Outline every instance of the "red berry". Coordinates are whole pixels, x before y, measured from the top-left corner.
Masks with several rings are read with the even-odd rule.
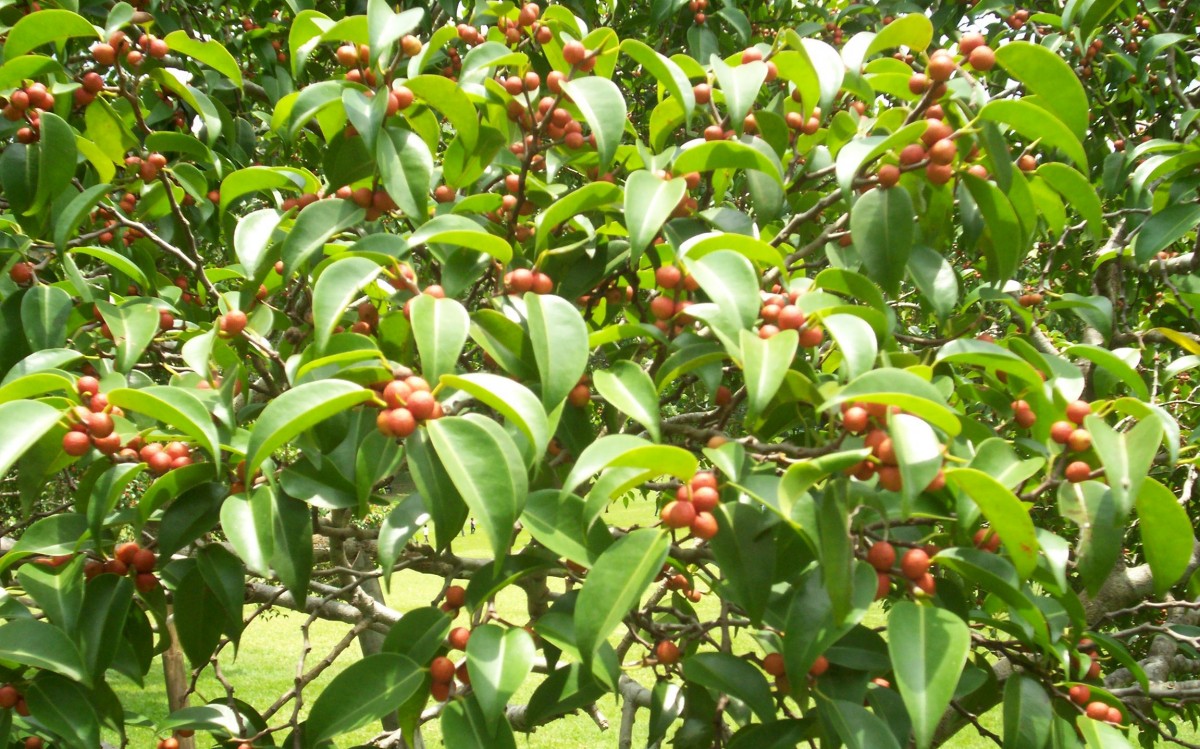
[[[708,512],[699,512],[691,524],[691,531],[694,536],[703,540],[709,540],[717,534],[719,527],[715,516]]]
[[[719,504],[719,494],[717,490],[710,487],[705,486],[703,487],[693,488],[692,499],[692,504],[697,513],[709,513]]]
[[[1092,412],[1091,405],[1088,401],[1076,400],[1067,405],[1066,411],[1066,415],[1068,419],[1078,425],[1082,424],[1086,416]]]
[[[466,604],[466,590],[461,586],[457,585],[453,585],[446,589],[445,602],[455,608],[459,608]]]
[[[1064,475],[1067,480],[1072,483],[1079,483],[1089,479],[1091,472],[1091,468],[1089,464],[1083,461],[1074,461],[1067,465]]]
[[[901,561],[901,571],[904,576],[911,580],[915,581],[919,579],[928,572],[931,562],[928,554],[922,549],[917,549],[913,548],[906,552]]]
[[[866,559],[869,564],[879,572],[887,572],[891,570],[896,560],[896,552],[894,546],[886,541],[877,541],[872,545],[868,551]]]
[[[809,670],[809,674],[814,677],[819,677],[827,671],[830,663],[824,655],[819,655]]]
[[[764,657],[762,665],[765,672],[773,676],[779,677],[785,675],[786,669],[784,659],[782,655],[778,653],[769,653]]]
[[[1062,420],[1052,423],[1050,430],[1050,437],[1056,443],[1065,445],[1069,442],[1071,435],[1076,429],[1075,425],[1069,421]]]
[[[136,551],[133,556],[131,561],[131,565],[138,573],[149,573],[153,571],[156,563],[156,556],[154,552],[148,549],[142,548]]]
[[[444,656],[440,656],[433,659],[430,665],[430,675],[435,683],[449,683],[454,679],[456,667],[452,660]]]
[[[1103,702],[1097,701],[1093,701],[1086,706],[1086,716],[1094,720],[1103,721],[1107,719],[1108,715],[1109,706]]]
[[[1089,702],[1091,694],[1089,686],[1083,685],[1073,685],[1068,691],[1069,698],[1076,704],[1081,706],[1085,705]]]
[[[677,645],[670,641],[660,641],[655,647],[655,655],[658,662],[663,665],[671,665],[679,661],[680,655],[680,651]]]
[[[1088,450],[1092,444],[1092,439],[1090,433],[1086,429],[1074,429],[1069,436],[1067,443],[1069,449],[1075,452],[1083,452]]]
[[[691,502],[675,500],[668,503],[661,512],[661,518],[666,527],[677,529],[691,527],[697,516],[696,509]]]
[[[64,435],[62,443],[64,452],[68,455],[74,457],[80,457],[88,453],[91,447],[91,442],[87,434],[75,431],[69,431]]]

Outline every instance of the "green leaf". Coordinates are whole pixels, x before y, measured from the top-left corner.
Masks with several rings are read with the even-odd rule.
[[[795,330],[784,330],[769,339],[762,339],[756,334],[747,330],[741,330],[739,339],[747,396],[747,421],[752,422],[767,412],[767,408],[781,386],[799,347],[799,336]]]
[[[195,669],[201,667],[209,661],[221,639],[223,617],[219,615],[220,604],[204,579],[198,567],[194,565],[176,582],[172,598],[176,618],[175,623],[182,650]]]
[[[411,311],[412,329],[423,367],[423,374],[431,382],[435,382],[445,375],[454,373],[457,368],[457,362],[468,336],[470,325],[469,315],[463,305],[456,300],[448,298],[436,298],[427,294],[420,294],[414,300]]]
[[[34,215],[55,200],[67,189],[76,170],[77,152],[75,131],[61,118],[51,112],[42,112],[40,123],[40,135],[37,147],[40,153],[36,196],[33,205],[26,211],[26,215]]]
[[[465,699],[450,701],[441,715],[441,727],[446,747],[452,746],[456,749],[516,749],[517,745],[512,730],[507,721],[500,721],[492,731],[477,700],[469,696]]]
[[[962,431],[957,415],[945,405],[945,399],[935,386],[912,372],[896,368],[877,368],[866,373],[852,381],[834,396],[817,408],[822,412],[848,401],[858,401],[899,406],[903,410],[920,417],[952,437]]]
[[[639,437],[618,434],[604,436],[594,441],[582,452],[563,484],[563,492],[573,491],[589,477],[597,472],[610,467],[636,467],[643,468],[655,475],[671,474],[682,480],[689,480],[698,468],[698,461],[692,453],[676,446],[654,445]]]
[[[158,308],[149,304],[141,303],[119,308],[105,302],[99,301],[96,303],[116,342],[117,356],[113,366],[121,373],[129,373],[139,361],[142,355],[159,331],[160,319]]]
[[[429,106],[443,114],[463,141],[465,147],[469,150],[473,149],[478,139],[479,124],[477,111],[469,98],[456,82],[439,75],[422,75],[406,80],[403,84]]]
[[[513,248],[504,238],[492,234],[475,222],[463,216],[447,214],[436,217],[425,223],[409,237],[408,241],[411,247],[421,244],[443,244],[466,248],[473,251],[486,254],[504,264],[512,260]]]
[[[947,609],[901,601],[892,608],[888,618],[888,648],[896,682],[911,719],[917,749],[925,749],[930,746],[934,732],[951,700],[970,649],[970,631],[965,622]]]
[[[71,38],[80,37],[101,38],[98,30],[82,16],[68,10],[48,9],[22,16],[9,30],[3,52],[5,61],[11,61],[35,48],[52,42],[59,43]]]
[[[1087,157],[1079,137],[1068,128],[1060,119],[1044,116],[1047,110],[1025,99],[1015,100],[1006,100],[996,99],[983,106],[978,115],[981,119],[1005,124],[1029,140],[1040,140],[1045,145],[1059,150],[1082,170],[1088,170]]]
[[[233,243],[238,260],[245,269],[248,277],[257,278],[264,262],[267,258],[267,250],[271,246],[274,233],[283,217],[274,208],[265,208],[253,212],[239,219],[234,232]]]
[[[961,177],[962,183],[966,186],[984,219],[987,235],[984,241],[985,277],[990,281],[1006,281],[1015,275],[1023,253],[1028,250],[1021,243],[1020,221],[1012,204],[1000,189],[989,181],[967,174]]]
[[[592,524],[590,529],[584,500],[574,494],[563,494],[553,488],[530,492],[520,520],[523,526],[538,542],[554,553],[578,564],[590,567],[596,556],[611,544],[611,537],[606,527],[601,524]]]
[[[867,47],[867,56],[894,47],[904,46],[914,51],[924,51],[932,41],[933,33],[933,25],[923,13],[910,13],[894,19],[879,32]]]
[[[471,685],[489,729],[494,732],[503,718],[505,705],[532,671],[536,650],[532,637],[522,628],[507,629],[493,624],[487,624],[473,629],[467,647],[467,665]]]
[[[282,245],[282,258],[285,264],[284,276],[288,277],[322,249],[327,241],[336,234],[359,223],[365,215],[365,211],[352,202],[338,199],[326,199],[310,205],[300,213]]]
[[[1039,546],[1034,525],[1026,505],[1019,500],[1013,492],[991,476],[974,468],[956,468],[947,470],[945,475],[948,481],[959,486],[979,507],[995,532],[999,535],[1020,576],[1024,578],[1028,577],[1036,567]]]
[[[8,471],[25,452],[35,444],[58,423],[61,414],[58,410],[41,402],[32,400],[20,400],[0,404],[0,476],[7,475]]]
[[[1094,237],[1101,237],[1104,228],[1103,213],[1100,197],[1085,175],[1067,165],[1057,162],[1047,162],[1038,167],[1037,175],[1042,178],[1055,190],[1066,199],[1087,222],[1088,229]]]
[[[396,710],[423,684],[424,672],[408,657],[393,653],[376,653],[352,664],[333,678],[320,693],[313,704],[305,726],[304,740],[307,747],[316,747],[330,738],[356,730]]]
[[[1153,574],[1155,594],[1161,595],[1171,588],[1187,570],[1195,543],[1191,523],[1186,512],[1170,489],[1154,479],[1148,477],[1142,485],[1136,503],[1142,541],[1142,548]]]
[[[400,500],[385,517],[379,528],[377,553],[379,566],[384,572],[384,582],[390,586],[392,568],[407,543],[421,526],[425,525],[429,520],[430,516],[420,495],[413,494]]]
[[[270,563],[279,578],[292,594],[295,600],[303,600],[306,596],[313,565],[312,525],[309,505],[282,493],[273,491],[268,495],[271,501],[273,549]]]
[[[739,502],[721,504],[713,512],[718,521],[720,530],[709,542],[715,559],[729,585],[723,593],[746,610],[752,621],[760,622],[766,611],[769,602],[776,564],[775,542],[771,530],[775,516],[761,512],[757,506]]]
[[[246,451],[246,475],[254,475],[269,456],[305,430],[332,416],[373,398],[372,392],[354,383],[341,380],[323,380],[304,384],[287,391],[268,403],[259,416],[251,432]]]
[[[1127,517],[1139,493],[1143,480],[1147,477],[1162,438],[1162,422],[1156,417],[1143,418],[1129,432],[1119,432],[1108,426],[1103,419],[1095,415],[1087,415],[1083,425],[1092,435],[1094,449],[1105,470],[1105,477],[1116,503],[1118,518],[1122,521]]]
[[[738,351],[741,330],[750,330],[757,320],[761,304],[758,273],[750,262],[743,255],[726,250],[715,252],[687,262],[688,269],[711,302],[695,304],[688,308],[688,313],[708,323],[721,339],[727,350],[732,354]]]
[[[69,293],[56,286],[39,285],[27,290],[21,301],[21,323],[32,350],[39,350],[62,347],[65,343],[67,338],[67,322],[74,308],[74,304]]]
[[[831,722],[835,731],[849,749],[900,749],[896,739],[887,725],[874,713],[857,704],[842,700],[830,700],[826,703],[830,709],[821,711],[822,716]]]
[[[1108,349],[1088,344],[1077,344],[1068,347],[1062,351],[1063,355],[1083,358],[1099,366],[1106,372],[1127,385],[1132,393],[1140,399],[1147,402],[1152,400],[1149,390],[1144,381],[1134,368],[1114,352]]]
[[[653,240],[687,192],[686,182],[681,176],[666,181],[645,170],[637,170],[630,175],[625,186],[625,218],[629,235],[631,258],[636,261]]]
[[[36,553],[51,555],[68,554],[77,551],[88,531],[86,518],[82,513],[66,512],[43,518],[30,525],[10,551],[0,557],[0,572],[27,556]],[[7,417],[13,415],[0,412],[0,417]]]
[[[806,674],[818,657],[849,632],[861,621],[873,601],[877,583],[876,573],[868,564],[860,563],[855,566],[851,590],[837,592],[849,594],[850,608],[843,617],[838,617],[834,610],[834,604],[823,580],[823,570],[811,570],[795,585],[787,609],[782,649],[788,673]]]
[[[893,442],[902,482],[902,494],[906,502],[910,502],[925,489],[936,476],[943,463],[942,441],[925,420],[902,413],[890,415],[888,423],[888,429]]]
[[[314,345],[318,352],[324,352],[328,345],[330,337],[349,304],[358,296],[363,288],[372,282],[382,269],[375,260],[362,257],[346,257],[334,261],[323,270],[313,287],[312,305],[314,336]]]
[[[388,193],[404,213],[417,223],[424,222],[428,212],[428,198],[434,170],[434,158],[427,144],[413,132],[389,127],[383,131],[384,137],[379,138],[375,146],[375,159],[382,177],[382,183]]]
[[[84,594],[81,564],[74,561],[70,564],[59,567],[46,567],[36,564],[26,564],[19,567],[16,576],[22,588],[42,610],[48,620],[68,634],[74,635],[77,631]]]
[[[177,30],[165,35],[164,40],[171,50],[184,54],[214,69],[240,89],[243,83],[240,67],[231,53],[219,42],[213,40],[201,41],[191,38],[184,30]]]
[[[105,574],[87,582],[82,608],[78,636],[87,670],[98,682],[111,664],[119,647],[132,602],[134,587],[131,578]]]
[[[620,51],[638,63],[656,79],[682,106],[686,120],[690,120],[695,106],[693,87],[684,71],[673,61],[639,40],[628,38],[621,42]]]
[[[56,220],[54,230],[54,242],[60,253],[64,248],[68,239],[74,237],[76,231],[85,218],[95,207],[101,198],[112,190],[112,186],[107,183],[101,183],[87,188],[74,197]]]
[[[1054,715],[1050,700],[1043,687],[1034,680],[1015,673],[1005,684],[1003,705],[1004,749],[1042,749],[1048,740]]]
[[[890,293],[897,294],[914,241],[915,210],[907,189],[898,188],[874,189],[861,196],[851,209],[850,228],[855,246],[859,251],[868,275]]]
[[[726,653],[709,652],[694,654],[683,661],[683,674],[686,681],[698,683],[721,694],[729,696],[744,702],[764,724],[775,719],[775,705],[767,682],[761,671],[742,659]]]
[[[626,124],[627,109],[625,100],[619,88],[610,80],[597,76],[564,80],[561,88],[580,111],[595,137],[600,171],[607,171],[615,155]]]
[[[1011,615],[1023,619],[1033,629],[1035,642],[1048,646],[1049,642],[1046,618],[1024,590],[1013,565],[1002,556],[970,547],[956,547],[941,551],[934,559],[938,565],[956,572],[989,593],[996,596],[1011,607]]]
[[[528,490],[528,481],[519,451],[509,435],[494,421],[480,417],[447,417],[428,422],[427,428],[430,439],[451,480],[478,521],[499,565],[511,545],[514,524],[521,513]]]
[[[1192,203],[1183,203],[1169,206],[1151,216],[1141,227],[1134,242],[1135,257],[1138,263],[1145,263],[1154,258],[1158,252],[1166,249],[1192,231],[1200,222],[1200,204]]]
[[[763,173],[774,179],[782,186],[783,172],[780,163],[771,159],[758,149],[739,141],[726,141],[722,140],[699,143],[682,151],[675,160],[672,166],[674,172],[682,174],[690,172],[703,172],[721,169],[736,169],[755,170]]]
[[[840,313],[821,317],[821,323],[830,334],[842,355],[841,370],[847,379],[852,379],[870,370],[874,365],[878,352],[878,345],[875,333],[871,325],[857,315]]]
[[[41,673],[23,690],[31,715],[35,715],[38,721],[64,740],[63,745],[72,749],[91,749],[100,745],[100,722],[88,692],[72,681],[56,674]]]
[[[578,383],[586,368],[589,354],[588,329],[578,309],[568,301],[558,296],[527,293],[524,297],[529,334],[540,378],[542,403],[551,410],[563,402],[569,393]]]
[[[617,541],[598,558],[582,587],[575,607],[574,624],[576,643],[585,660],[590,660],[625,616],[640,600],[643,593],[660,571],[669,551],[669,537],[660,531],[647,528],[633,531]]]
[[[382,652],[397,653],[408,657],[417,663],[428,663],[445,644],[445,639],[451,630],[452,620],[446,613],[432,607],[424,607],[408,610],[390,629],[382,645]]]
[[[91,684],[90,675],[85,667],[76,644],[58,627],[44,622],[31,619],[13,619],[0,625],[0,659],[57,673],[83,683]]]
[[[487,373],[472,373],[460,376],[444,375],[440,381],[447,386],[469,393],[479,401],[498,411],[520,428],[529,440],[532,448],[527,463],[531,464],[543,455],[551,437],[550,423],[536,395],[519,383],[509,378]]]
[[[219,467],[221,454],[219,436],[208,407],[188,390],[169,386],[149,386],[141,389],[119,388],[108,392],[109,402],[113,405],[150,416],[179,430],[199,443]]]
[[[552,232],[555,228],[582,213],[609,205],[621,199],[623,194],[621,188],[603,181],[589,183],[578,189],[571,192],[560,198],[542,212],[535,220],[537,230],[535,238],[535,250],[540,252],[549,246]]]
[[[1011,76],[1024,84],[1027,90],[1037,95],[1039,104],[1065,124],[1079,141],[1086,137],[1090,107],[1087,96],[1074,70],[1060,55],[1048,48],[1035,43],[1023,41],[1016,41],[997,47],[996,60]]]
[[[645,427],[656,443],[661,441],[660,412],[657,391],[649,375],[636,364],[626,360],[615,361],[608,369],[598,369],[593,372],[593,380],[598,393],[607,401]]]
[[[93,257],[102,261],[119,272],[127,276],[143,289],[148,290],[152,287],[144,272],[132,260],[108,248],[86,246],[73,248],[69,251],[75,255],[83,255]]]
[[[759,94],[768,72],[766,64],[760,60],[741,64],[731,67],[714,55],[710,61],[719,88],[724,95],[728,121],[739,134],[742,130],[742,124]]]

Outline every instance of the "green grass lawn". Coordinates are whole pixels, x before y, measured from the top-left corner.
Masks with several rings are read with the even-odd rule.
[[[306,616],[281,609],[252,623],[244,632],[237,658],[221,658],[224,675],[235,688],[235,696],[263,710],[288,689],[295,675],[302,641],[299,627]],[[616,746],[621,711],[615,697],[609,694],[597,704],[612,726],[603,734],[586,714],[572,715],[537,729],[533,735],[518,738],[524,746],[548,749]],[[167,715],[166,698],[161,676],[161,664],[156,659],[144,690],[125,680],[113,685],[127,709],[156,721]],[[389,605],[402,612],[431,603],[440,589],[441,579],[430,575],[397,574],[387,598]],[[311,652],[307,662],[309,667],[323,657],[346,632],[346,624],[317,620],[310,629]],[[650,502],[634,502],[628,506],[614,505],[607,516],[609,522],[625,526],[652,521],[654,511]],[[497,598],[498,613],[508,621],[521,622],[526,618],[523,592],[516,588],[508,588]],[[457,538],[451,549],[461,556],[487,557],[491,556],[482,533]],[[324,685],[360,655],[355,644],[306,691],[310,702]],[[193,705],[225,697],[225,691],[208,670],[199,680]],[[981,749],[995,745],[967,728],[951,745],[965,749]],[[378,732],[377,725],[338,738],[337,745],[345,747],[366,741]],[[148,729],[130,728],[132,746],[153,746],[154,737]],[[437,721],[431,721],[423,730],[427,747],[443,746]],[[530,678],[512,700],[519,705],[529,698],[540,679]],[[706,596],[697,607],[702,615],[716,615],[718,606],[716,596]],[[1001,715],[999,708],[982,717],[983,724],[1000,734]],[[634,746],[645,746],[647,714],[640,713]],[[638,669],[629,674],[648,685],[654,680],[650,669]],[[882,611],[871,611],[865,624],[876,627],[884,622]],[[270,723],[277,724],[292,711],[289,703]],[[750,636],[744,635],[744,647],[753,647]],[[458,623],[465,623],[466,615],[461,613]]]

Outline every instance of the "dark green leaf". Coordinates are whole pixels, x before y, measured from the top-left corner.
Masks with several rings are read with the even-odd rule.
[[[965,622],[946,609],[903,601],[893,607],[888,618],[889,650],[897,685],[911,718],[916,745],[920,749],[929,747],[935,730],[950,702],[970,649],[970,631]]]
[[[585,660],[590,660],[623,618],[640,600],[643,593],[660,571],[669,549],[669,537],[654,528],[633,531],[616,542],[600,556],[585,581],[576,604],[574,620],[576,643]]]
[[[420,668],[409,658],[395,653],[379,653],[367,656],[339,673],[321,692],[313,704],[307,720],[304,740],[307,747],[318,747],[323,741],[357,729],[395,710],[409,698],[422,683],[424,676]]]

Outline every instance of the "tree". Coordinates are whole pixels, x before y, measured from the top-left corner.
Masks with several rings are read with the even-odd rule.
[[[145,680],[161,653],[172,715],[156,726],[164,749],[206,738],[230,746],[335,746],[344,733],[375,723],[373,746],[409,746],[435,720],[452,747],[514,747],[514,735],[582,711],[604,726],[597,699],[620,694],[619,746],[641,713],[654,742],[681,747],[931,747],[974,731],[1006,747],[1197,746],[1178,733],[1197,717],[1199,554],[1193,532],[1197,405],[1189,375],[1200,362],[1196,3],[1073,2],[1038,13],[999,2],[745,3],[428,3],[400,11],[382,0],[194,3],[3,2],[0,293],[0,746],[94,747],[126,730],[114,679]],[[243,631],[278,606],[347,625],[332,653],[301,653],[295,684],[271,704],[246,704],[236,691],[198,705],[194,675],[229,661]],[[428,608],[389,609],[381,584],[421,574],[443,582]],[[494,556],[460,557],[453,544],[470,517]],[[507,588],[521,591],[529,620],[500,619],[489,602]],[[321,690],[311,682],[356,643],[363,655]],[[605,521],[614,501],[641,511],[632,528]],[[1002,704],[1002,728],[977,717]]]

